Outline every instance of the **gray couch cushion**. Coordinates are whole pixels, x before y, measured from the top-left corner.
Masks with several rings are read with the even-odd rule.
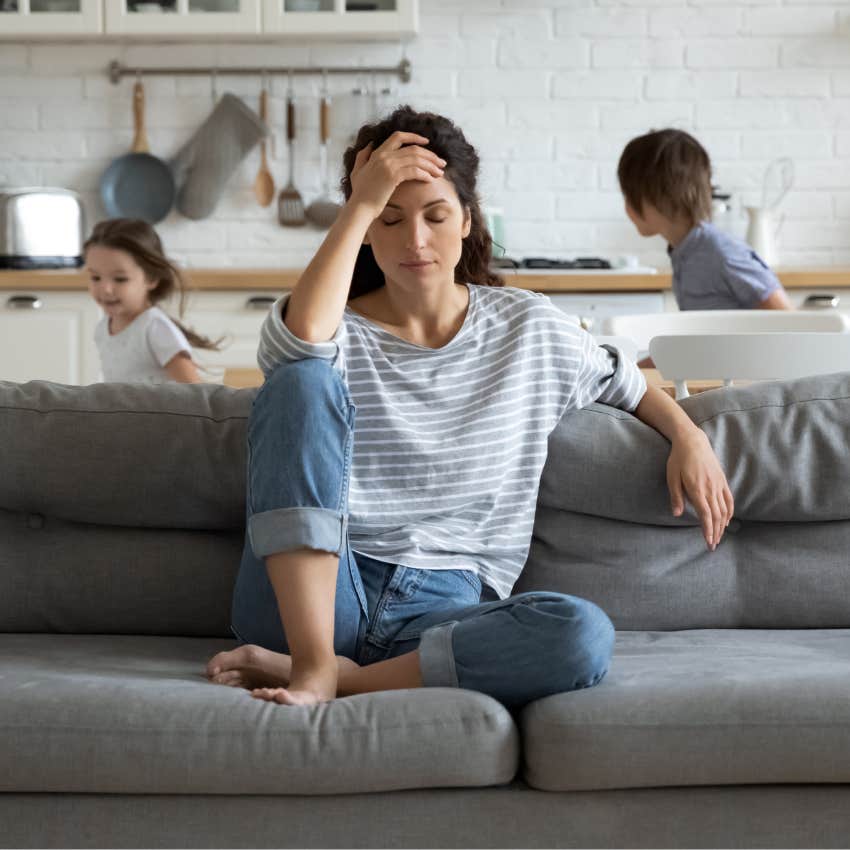
[[[783,382],[767,382],[700,393],[682,401],[682,407],[709,437],[721,461],[735,497],[735,516],[744,521],[788,522],[850,519],[850,452],[846,451],[850,432],[850,372]],[[671,516],[665,472],[669,443],[659,434],[626,412],[596,404],[564,417],[550,438],[549,457],[541,484],[540,501],[544,506],[640,523],[681,527],[698,523],[691,509],[682,519]]]
[[[200,675],[209,656],[234,643],[190,638],[0,635],[0,791],[145,793],[168,794],[334,794],[414,788],[494,785],[511,781],[518,765],[518,732],[509,713],[493,699],[475,692],[447,689],[423,689],[356,696],[309,708],[286,707],[255,700],[245,690],[213,685]]]
[[[696,785],[850,782],[850,630],[776,631],[711,630],[667,633],[620,632],[610,672],[598,687],[549,697],[527,706],[521,717],[526,781],[535,788],[552,791]]]
[[[538,506],[535,535],[526,568],[515,587],[515,592],[542,589],[558,591],[589,599],[604,609],[618,630],[670,630],[696,628],[842,628],[850,626],[850,522],[773,523],[732,521],[719,548],[709,552],[699,529],[637,524]]]
[[[696,627],[850,627],[850,571],[846,567],[850,536],[850,450],[850,373],[781,383],[767,383],[708,392],[686,399],[683,406],[709,436],[726,471],[735,497],[735,518],[719,548],[708,553],[697,519],[691,510],[681,519],[671,516],[665,472],[669,443],[630,414],[596,404],[565,417],[550,438],[549,455],[542,479],[532,547],[516,592],[543,588],[571,593],[591,599],[607,611],[618,629],[670,629]]]
[[[67,522],[53,517],[0,510],[0,632],[48,632],[232,637],[229,627],[232,591],[244,537],[242,530],[228,531],[135,528]]]
[[[215,385],[190,385],[96,384],[80,387],[37,381],[24,384],[0,383],[0,508],[49,515],[78,522],[132,526],[215,529],[243,527],[245,506],[245,425],[256,390],[237,390]]]

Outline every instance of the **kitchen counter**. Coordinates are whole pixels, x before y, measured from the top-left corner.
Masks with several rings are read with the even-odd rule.
[[[650,273],[633,273],[626,271],[602,271],[528,272],[524,270],[500,270],[508,285],[544,292],[658,292],[671,290],[671,276],[669,272]],[[279,291],[291,289],[298,280],[300,269],[191,269],[184,273],[193,290],[266,290]],[[0,270],[0,290],[21,292],[31,290],[79,291],[88,288],[83,272],[63,270],[38,270],[24,271]],[[850,267],[822,267],[777,269],[777,275],[787,289],[803,288],[850,289]]]

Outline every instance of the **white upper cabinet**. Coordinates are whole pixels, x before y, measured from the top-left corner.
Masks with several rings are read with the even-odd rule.
[[[363,37],[400,36],[411,36],[416,33],[418,25],[416,0],[264,0],[263,20],[265,32],[270,33],[332,37],[355,35]]]
[[[324,38],[392,39],[413,36],[418,28],[418,0],[0,0],[0,40],[28,36],[70,37],[97,34],[146,37],[171,36],[190,38],[233,36],[309,37]]]
[[[127,35],[184,35],[188,36],[238,34],[258,34],[262,32],[260,0],[104,0],[106,32]]]
[[[103,32],[103,9],[102,0],[0,0],[0,38],[9,38],[24,35],[89,35]]]

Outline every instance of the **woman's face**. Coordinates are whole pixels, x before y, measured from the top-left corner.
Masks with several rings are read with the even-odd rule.
[[[454,270],[461,257],[462,241],[470,232],[471,220],[468,210],[462,207],[452,182],[443,176],[428,182],[413,180],[401,183],[395,190],[381,214],[369,227],[366,241],[371,245],[376,261],[387,280],[404,288],[420,288],[424,286],[450,284],[454,282]]]

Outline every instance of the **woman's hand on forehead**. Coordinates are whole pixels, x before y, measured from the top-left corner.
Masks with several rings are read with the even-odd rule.
[[[350,202],[365,204],[370,208],[376,217],[380,214],[397,186],[410,179],[430,182],[443,176],[446,161],[424,146],[430,140],[416,133],[397,131],[374,150],[372,144],[368,144],[358,152],[351,174],[352,194]]]

